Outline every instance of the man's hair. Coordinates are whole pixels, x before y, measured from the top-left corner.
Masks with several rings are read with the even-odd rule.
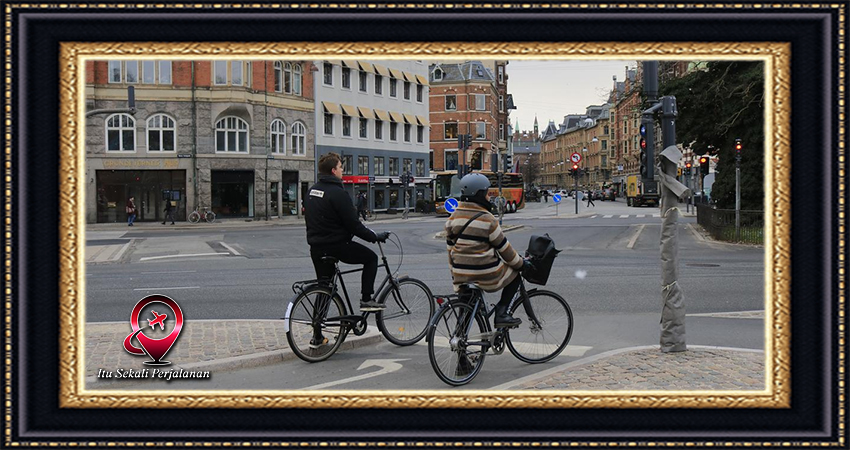
[[[331,152],[321,156],[318,163],[318,169],[319,173],[327,175],[331,175],[333,170],[341,160],[340,156],[335,153]]]

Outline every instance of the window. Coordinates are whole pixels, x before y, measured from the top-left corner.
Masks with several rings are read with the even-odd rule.
[[[342,73],[342,87],[346,89],[350,89],[351,79],[351,72],[350,68],[346,67],[341,67]]]
[[[172,84],[171,78],[171,74],[172,68],[171,61],[159,61],[159,84]]]
[[[443,79],[443,71],[439,68],[437,68],[434,72],[434,79],[435,81],[439,81]]]
[[[429,167],[434,167],[433,163],[434,159],[434,150],[432,149],[430,149],[429,154]]]
[[[292,93],[292,67],[291,63],[287,62],[284,66],[284,70],[283,89],[285,93]]]
[[[117,114],[107,118],[106,124],[107,144],[107,151],[135,151],[135,121],[132,116],[125,114]]]
[[[346,175],[352,175],[353,173],[352,161],[353,159],[352,155],[343,155],[342,157],[343,169],[343,174]]]
[[[380,75],[376,74],[375,77],[375,86],[374,93],[377,95],[382,95],[382,91],[383,77]]]
[[[350,137],[351,135],[351,117],[343,114],[342,119],[342,135]]]
[[[143,84],[155,84],[156,75],[155,70],[156,62],[151,60],[142,61],[142,75],[141,79]]]
[[[375,120],[375,139],[377,140],[381,140],[383,139],[382,135],[383,127],[383,121],[379,120]]]
[[[425,175],[424,163],[424,159],[417,159],[416,162],[416,169],[415,176],[418,177],[424,177]]]
[[[333,64],[326,62],[323,65],[323,85],[333,86]]]
[[[324,134],[329,135],[333,135],[333,116],[330,112],[325,112],[324,117]]]
[[[444,157],[445,160],[444,167],[445,170],[456,170],[458,167],[458,151],[446,151]]]
[[[289,94],[301,95],[301,68],[300,64],[293,64],[288,62],[274,61],[274,88],[276,92],[283,92]]]
[[[445,130],[444,135],[444,139],[448,140],[452,139],[456,139],[458,135],[458,123],[445,123],[444,126]]]
[[[148,118],[147,125],[148,151],[174,151],[175,147],[176,129],[174,120],[163,114],[158,114]]]
[[[236,117],[226,117],[216,122],[216,152],[237,152],[248,153],[248,127],[245,121]]]
[[[398,140],[397,133],[397,127],[398,123],[396,122],[390,122],[390,140],[392,141],[396,141]]]
[[[294,155],[306,155],[306,128],[301,122],[297,122],[292,125],[292,133],[291,137],[292,141],[292,145],[291,147]]]
[[[609,133],[609,125],[608,127],[607,125],[603,127],[604,131],[603,134],[608,135]]]
[[[504,112],[504,97],[501,95],[499,95],[499,112]]]
[[[293,83],[292,81],[293,89],[293,94],[300,96],[302,93],[302,68],[301,64],[293,64]]]
[[[448,111],[453,111],[457,110],[457,108],[456,95],[446,95],[445,100],[445,110]]]
[[[410,100],[410,91],[411,83],[407,81],[405,81],[403,87],[403,95],[405,100]]]
[[[601,143],[601,150],[607,150],[608,148],[608,144],[607,146],[608,141],[606,140],[602,140]]]
[[[274,90],[277,92],[282,92],[283,78],[283,64],[279,61],[274,61]]]
[[[359,134],[360,138],[367,138],[368,136],[367,130],[368,124],[368,119],[364,118],[360,118],[359,121]]]
[[[404,158],[403,161],[403,171],[406,172],[412,172],[412,159],[410,158]]]
[[[504,82],[504,66],[498,66],[498,82],[501,84],[505,83]]]
[[[121,83],[122,79],[122,61],[108,61],[108,83]]]
[[[504,140],[505,139],[504,130],[504,124],[500,124],[499,127],[499,138],[500,140]]]
[[[474,98],[474,102],[475,110],[480,111],[486,110],[485,98],[485,94],[471,94]]]
[[[231,61],[231,84],[237,86],[243,86],[243,70],[242,61]]]
[[[404,125],[404,142],[410,142],[411,140],[411,125],[406,123]]]
[[[385,175],[385,172],[384,157],[375,157],[374,160],[374,175],[377,176],[381,176]]]
[[[416,101],[422,104],[423,100],[424,86],[417,84],[416,90],[417,92],[416,97]]]
[[[359,90],[362,92],[367,92],[367,72],[363,71],[359,71]]]
[[[369,156],[358,156],[358,175],[369,175]]]
[[[423,143],[424,141],[424,126],[418,124],[417,129],[417,142],[419,143]]]
[[[399,190],[395,189],[397,190],[394,190],[390,191],[389,206],[392,208],[396,208],[398,207],[399,199]]]
[[[395,98],[397,97],[397,79],[393,78],[389,78],[390,93],[390,97]]]
[[[214,85],[226,85],[227,81],[227,61],[214,61]]]
[[[476,130],[475,134],[474,139],[486,139],[486,123],[482,122],[477,122],[476,125]]]
[[[139,83],[139,66],[138,61],[125,61],[125,82],[129,84]]]
[[[284,154],[286,145],[286,126],[279,118],[272,121],[270,128],[270,132],[271,152],[273,153]]]
[[[398,158],[389,158],[389,175],[392,176],[396,175],[396,177],[399,173],[398,160]]]

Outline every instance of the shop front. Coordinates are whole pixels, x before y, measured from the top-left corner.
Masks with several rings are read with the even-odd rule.
[[[227,218],[254,217],[254,171],[224,170],[211,170],[211,190],[212,210],[218,217]]]
[[[126,206],[129,198],[133,196],[137,211],[136,221],[165,221],[165,202],[170,200],[175,207],[175,220],[186,220],[186,170],[96,170],[96,223],[114,223],[127,221]]]

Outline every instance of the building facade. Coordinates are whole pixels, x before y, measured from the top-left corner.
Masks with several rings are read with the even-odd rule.
[[[615,135],[618,170],[612,180],[619,186],[619,192],[625,192],[626,179],[630,175],[639,175],[640,164],[639,129],[642,110],[642,99],[641,95],[642,81],[642,65],[638,64],[637,69],[625,67],[625,78],[620,88],[615,80],[613,117],[610,123],[615,129]]]
[[[395,61],[333,60],[314,62],[317,66],[315,116],[317,127],[317,152],[319,156],[331,152],[339,154],[343,158],[344,174],[343,181],[347,192],[352,195],[366,193],[370,209],[377,211],[404,207],[404,195],[399,176],[410,171],[415,181],[409,186],[410,206],[415,206],[417,200],[430,200],[429,129],[429,87],[426,64],[422,61]]]
[[[188,61],[151,60],[89,61],[86,65],[86,219],[88,223],[126,221],[125,205],[129,197],[134,197],[139,221],[163,221],[166,200],[176,206],[176,218],[183,221],[195,207],[209,208],[220,217],[264,219],[301,214],[300,195],[314,179],[314,110],[311,63],[307,61],[250,61],[242,60]],[[128,112],[128,86],[134,87],[136,106],[135,112]]]

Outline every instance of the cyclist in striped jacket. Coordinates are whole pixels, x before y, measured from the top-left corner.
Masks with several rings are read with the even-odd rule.
[[[512,299],[518,290],[521,282],[519,273],[529,262],[524,260],[513,248],[504,235],[498,221],[489,211],[489,191],[490,183],[487,177],[481,174],[468,174],[461,179],[461,203],[445,224],[448,254],[455,291],[460,291],[463,284],[474,283],[487,293],[502,290],[501,298],[496,306],[495,323],[497,328],[518,326],[522,321],[511,316],[507,309]]]

